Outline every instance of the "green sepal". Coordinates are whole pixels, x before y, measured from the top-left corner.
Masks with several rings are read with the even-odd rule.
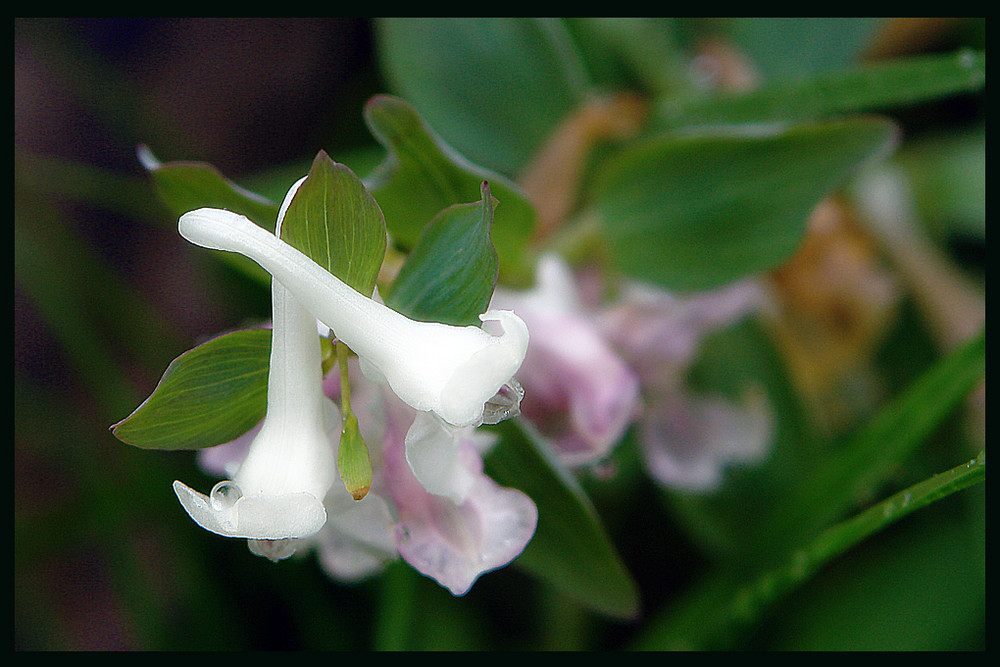
[[[369,491],[372,483],[373,473],[368,449],[361,435],[357,418],[353,413],[344,417],[339,444],[337,464],[340,475],[345,487],[355,500],[359,501],[365,497]]]

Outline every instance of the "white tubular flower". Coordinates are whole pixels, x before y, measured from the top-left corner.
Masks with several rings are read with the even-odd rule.
[[[432,412],[453,426],[479,425],[483,420],[484,405],[511,379],[523,361],[529,339],[526,325],[512,311],[496,310],[480,314],[480,320],[500,322],[504,334],[495,336],[476,326],[461,327],[414,321],[351,288],[298,250],[242,216],[225,210],[204,208],[184,214],[179,221],[180,234],[194,244],[207,248],[237,252],[257,262],[294,295],[297,300],[363,360],[367,374],[374,370],[402,400],[417,410]]]
[[[180,501],[191,517],[206,530],[226,536],[262,540],[277,540],[306,537],[317,532],[327,520],[323,500],[334,480],[336,468],[328,427],[340,424],[336,408],[322,393],[320,346],[314,320],[278,282],[274,280],[272,288],[274,314],[266,416],[261,429],[251,445],[247,456],[232,479],[218,483],[207,497],[178,481],[174,481],[174,489]]]
[[[266,417],[244,460],[231,480],[219,482],[207,497],[176,480],[173,487],[186,512],[202,527],[220,535],[250,539],[253,552],[276,559],[294,554],[294,542],[273,542],[306,537],[315,534],[323,527],[327,517],[323,502],[336,477],[335,453],[331,441],[331,432],[339,431],[340,417],[336,407],[323,393],[320,343],[315,320],[280,282],[273,280],[272,285],[273,320]]]

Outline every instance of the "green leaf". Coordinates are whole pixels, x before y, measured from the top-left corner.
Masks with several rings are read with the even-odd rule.
[[[986,125],[979,125],[960,131],[952,129],[909,142],[893,159],[889,167],[898,167],[900,174],[909,184],[919,218],[927,230],[937,242],[947,243],[952,235],[985,241],[986,209]]]
[[[803,477],[796,493],[787,493],[772,516],[757,516],[765,525],[760,530],[769,533],[788,558],[754,574],[729,563],[708,575],[650,625],[650,630],[638,648],[667,648],[681,645],[693,649],[713,647],[738,628],[748,627],[793,586],[802,584],[818,567],[877,530],[943,495],[965,487],[954,480],[976,482],[974,475],[985,474],[985,465],[979,473],[960,467],[942,477],[904,491],[839,526],[828,527],[855,507],[856,499],[871,494],[952,413],[957,405],[984,377],[985,367],[985,331],[938,362],[842,447],[837,456],[827,458],[818,471]]]
[[[284,217],[280,234],[281,238],[308,256],[331,273],[368,298],[372,295],[386,249],[386,231],[382,212],[359,178],[346,166],[333,162],[323,150],[315,158],[309,173],[292,198]]]
[[[482,182],[482,202],[454,205],[441,212],[427,227],[403,265],[385,298],[387,305],[413,319],[430,322],[439,322],[460,326],[481,324],[477,316],[487,310],[498,276],[497,255],[490,238],[496,200],[491,196],[488,182]]]
[[[264,197],[240,187],[228,179],[212,165],[200,162],[180,161],[160,163],[143,146],[140,150],[140,159],[151,175],[158,195],[173,213],[178,216],[190,211],[205,207],[226,209],[245,216],[266,229],[273,230],[277,217],[278,205]]]
[[[748,93],[681,102],[675,99],[664,100],[659,106],[653,121],[658,127],[674,127],[684,125],[804,120],[862,111],[875,111],[915,104],[958,94],[979,91],[985,88],[985,53],[963,50],[956,53],[944,55],[927,55],[847,67],[811,76],[774,82]]]
[[[201,208],[217,208],[229,210],[245,216],[263,228],[273,231],[277,218],[279,206],[264,197],[240,187],[228,179],[212,165],[206,163],[182,161],[161,163],[144,147],[140,147],[139,154],[140,160],[151,175],[157,195],[166,205],[172,214],[178,217],[187,212]],[[254,262],[234,253],[219,253],[220,259],[262,284],[270,285],[270,275]]]
[[[271,330],[251,329],[224,334],[184,353],[171,362],[154,391],[131,415],[111,428],[114,435],[125,443],[146,449],[169,450],[198,449],[228,442],[247,432],[265,417],[267,386],[271,341]]]
[[[518,417],[493,427],[501,434],[501,441],[488,455],[485,462],[487,473],[501,485],[521,490],[535,502],[538,509],[538,525],[533,539],[514,564],[553,586],[569,597],[605,614],[622,619],[630,619],[638,616],[640,603],[636,585],[613,545],[589,499],[577,483],[554,458],[549,447],[531,426]]]
[[[690,133],[668,133],[638,143],[610,160],[595,187],[593,206],[614,263],[626,275],[677,290],[710,289],[779,266],[798,248],[811,210],[852,171],[893,145],[898,129],[889,119],[857,118],[788,126],[748,126],[706,129]]]
[[[683,52],[678,35],[678,20],[673,18],[655,17],[614,17],[570,17],[563,19],[572,33],[593,80],[603,90],[632,90],[652,98],[677,95],[691,87],[692,81],[689,70],[689,56]]]
[[[381,66],[394,91],[411,102],[446,141],[475,162],[513,177],[519,173],[545,142],[555,127],[586,98],[590,85],[581,54],[562,18],[499,18],[467,17],[463,18],[388,18],[376,22],[377,51]]]
[[[471,164],[440,140],[407,102],[390,96],[375,96],[366,105],[365,118],[373,134],[388,151],[387,159],[366,178],[366,184],[384,212],[386,224],[394,242],[405,248],[413,248],[427,224],[446,207],[479,200],[482,181],[489,181],[492,193],[501,204],[496,212],[491,237],[498,253],[501,274],[512,281],[524,280],[531,276],[523,254],[535,226],[535,211],[516,185],[499,175]]]
[[[734,45],[762,75],[765,81],[803,73],[817,72],[858,59],[887,20],[882,17],[737,17],[722,20],[726,34],[723,39]]]

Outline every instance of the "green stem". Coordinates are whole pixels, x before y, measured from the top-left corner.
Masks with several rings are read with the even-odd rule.
[[[342,421],[346,421],[352,413],[350,399],[350,390],[348,366],[348,352],[347,347],[342,341],[336,340],[335,347],[340,375],[341,401],[341,409]]]

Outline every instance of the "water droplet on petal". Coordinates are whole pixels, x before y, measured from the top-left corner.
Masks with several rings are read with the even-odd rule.
[[[483,424],[496,424],[507,419],[517,416],[520,412],[520,403],[524,395],[524,390],[516,380],[512,378],[489,400],[484,404]]]
[[[243,495],[238,485],[234,481],[226,480],[218,483],[214,486],[210,493],[210,499],[213,509],[220,511],[232,508]]]
[[[301,542],[299,539],[262,540],[252,539],[248,539],[248,545],[249,549],[253,554],[264,557],[274,562],[288,558],[295,554]]]

